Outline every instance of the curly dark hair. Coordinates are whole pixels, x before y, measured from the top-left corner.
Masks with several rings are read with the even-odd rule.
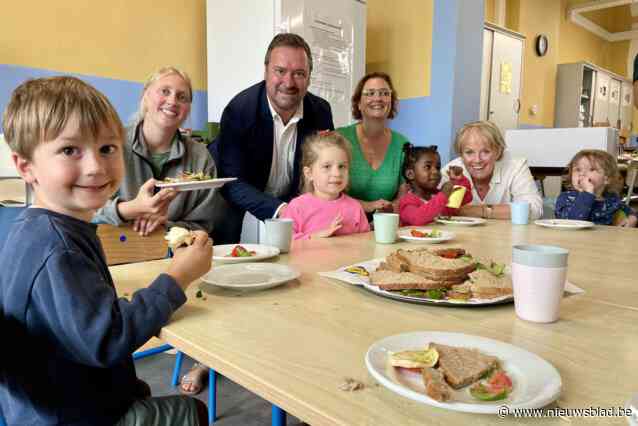
[[[353,118],[359,120],[363,117],[358,106],[362,96],[363,87],[368,80],[375,78],[380,78],[387,82],[391,91],[391,109],[388,118],[391,119],[395,117],[398,113],[397,104],[398,106],[398,95],[394,87],[391,79],[389,75],[383,72],[373,72],[367,74],[360,80],[355,89],[351,99],[351,107]]]
[[[410,183],[406,172],[411,169],[413,169],[415,165],[423,155],[428,154],[434,154],[440,157],[438,152],[438,148],[436,145],[426,146],[421,146],[417,147],[409,143],[403,144],[404,161],[402,171],[402,175],[406,182]]]

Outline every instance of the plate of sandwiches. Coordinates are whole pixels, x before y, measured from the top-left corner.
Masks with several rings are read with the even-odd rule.
[[[213,260],[225,263],[235,263],[252,262],[271,258],[280,254],[280,250],[276,247],[267,245],[255,244],[227,244],[225,245],[217,245],[213,246]]]
[[[451,240],[455,237],[454,233],[446,231],[442,231],[432,228],[414,227],[398,229],[397,233],[398,237],[403,240],[410,242],[435,244]]]
[[[594,222],[580,220],[560,219],[544,219],[540,220],[536,220],[534,223],[539,226],[558,229],[570,230],[574,230],[590,228],[595,226]]]
[[[506,406],[510,409],[527,408],[540,408],[554,401],[560,396],[562,385],[560,374],[551,364],[535,354],[513,345],[484,337],[457,333],[423,331],[406,333],[384,338],[371,345],[365,357],[366,366],[371,375],[381,384],[395,393],[418,402],[455,411],[489,414],[499,414],[499,407]]]
[[[226,183],[238,179],[233,177],[229,178],[218,178],[214,179],[202,172],[195,173],[183,172],[180,176],[173,178],[167,178],[162,181],[158,181],[155,186],[162,189],[165,188],[172,188],[178,191],[188,191],[204,189],[211,189],[218,188],[224,185]]]
[[[440,216],[436,218],[436,222],[443,224],[449,225],[468,226],[472,226],[481,225],[486,223],[486,219],[474,217],[456,216]]]
[[[513,292],[511,274],[506,266],[492,261],[478,261],[462,248],[453,248],[435,249],[420,248],[411,250],[399,249],[388,255],[373,272],[369,272],[369,283],[363,285],[367,290],[384,297],[416,303],[453,306],[470,306],[509,303],[513,302]]]

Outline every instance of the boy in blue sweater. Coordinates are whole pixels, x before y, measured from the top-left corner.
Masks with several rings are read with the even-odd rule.
[[[147,386],[136,377],[132,353],[165,325],[173,312],[186,302],[184,288],[209,270],[212,256],[212,243],[204,232],[199,232],[191,246],[177,250],[167,272],[158,276],[150,286],[135,293],[130,301],[118,298],[94,224],[89,223],[96,210],[104,205],[119,187],[124,171],[122,152],[124,132],[121,122],[108,100],[94,88],[74,77],[55,77],[26,81],[14,91],[4,115],[3,128],[16,167],[23,179],[34,187],[35,202],[13,225],[6,240],[0,243],[0,316],[5,344],[0,370],[0,410],[9,425],[190,425],[207,424],[205,404],[184,396],[151,398]]]

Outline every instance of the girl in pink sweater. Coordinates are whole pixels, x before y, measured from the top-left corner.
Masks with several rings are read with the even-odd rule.
[[[302,239],[321,238],[369,231],[370,227],[360,203],[344,193],[349,181],[349,167],[351,160],[351,150],[349,142],[337,132],[331,131],[317,134],[308,138],[303,144],[302,159],[302,169],[303,173],[301,185],[303,194],[293,199],[285,208],[281,217],[290,218],[294,221],[293,225],[294,239]]]
[[[463,174],[461,167],[451,167],[449,171],[450,180],[443,185],[439,191],[438,187],[441,180],[441,162],[436,146],[420,147],[415,147],[410,144],[404,144],[405,157],[403,169],[403,176],[411,189],[400,199],[399,206],[400,221],[403,225],[414,226],[424,225],[430,223],[439,215],[454,215],[459,210],[446,207],[449,196],[453,190],[453,185],[463,185],[466,189],[462,205],[472,202],[471,183]]]

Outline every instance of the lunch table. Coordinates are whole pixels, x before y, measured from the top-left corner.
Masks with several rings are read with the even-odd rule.
[[[569,249],[568,280],[586,292],[566,297],[562,301],[559,321],[549,324],[527,322],[516,317],[513,303],[480,307],[446,307],[407,303],[381,297],[359,287],[321,277],[317,273],[384,256],[399,248],[418,247],[411,243],[375,244],[373,233],[295,242],[290,253],[273,259],[301,271],[300,279],[272,289],[250,292],[214,289],[196,298],[199,285],[194,283],[187,291],[188,301],[162,330],[159,338],[293,415],[312,425],[455,425],[528,424],[535,423],[565,425],[565,418],[531,419],[458,412],[426,405],[398,395],[376,382],[366,369],[364,358],[369,347],[381,338],[411,331],[446,331],[481,336],[512,344],[538,355],[553,365],[562,377],[562,394],[553,405],[568,408],[622,407],[632,394],[638,391],[638,267],[635,262],[638,251],[638,230],[601,226],[580,230],[556,230],[533,225],[513,225],[507,221],[490,220],[485,225],[469,227],[438,225],[434,228],[455,232],[456,239],[433,247],[462,247],[476,257],[507,263],[511,261],[512,245],[527,243],[557,245]],[[154,277],[166,269],[168,259],[110,267],[119,293],[129,294],[151,282]],[[626,418],[579,418],[571,418],[573,424],[627,424]],[[341,390],[348,378],[364,384],[361,390]]]

